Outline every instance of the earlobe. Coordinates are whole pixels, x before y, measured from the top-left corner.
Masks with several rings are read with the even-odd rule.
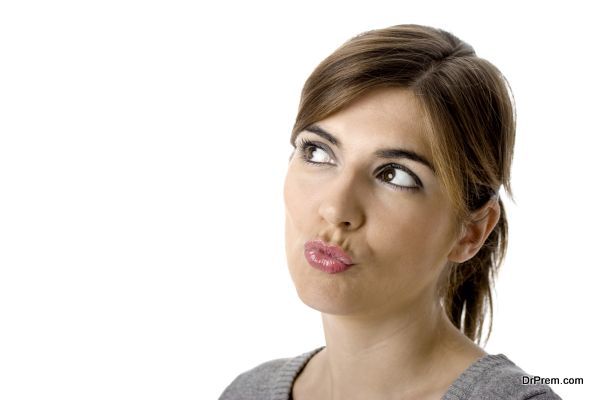
[[[499,221],[501,211],[497,195],[482,207],[471,214],[469,221],[464,222],[460,233],[454,246],[448,256],[448,260],[457,263],[462,263],[474,257],[482,246],[489,235]]]

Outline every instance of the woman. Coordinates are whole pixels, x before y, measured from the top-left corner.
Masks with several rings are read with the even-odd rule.
[[[492,312],[491,291],[494,274],[504,258],[507,242],[507,221],[499,190],[502,185],[510,197],[510,168],[515,137],[515,115],[509,87],[501,73],[487,61],[477,57],[472,47],[446,31],[418,25],[401,25],[362,33],[345,43],[319,65],[305,83],[291,141],[294,147],[284,187],[286,214],[286,251],[289,270],[301,301],[322,313],[326,345],[293,358],[272,360],[239,375],[225,390],[220,399],[482,399],[560,399],[547,385],[522,385],[523,371],[502,354],[487,354],[480,346],[485,315]]]

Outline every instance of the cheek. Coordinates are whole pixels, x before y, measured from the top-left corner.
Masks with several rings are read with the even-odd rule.
[[[302,214],[306,213],[305,206],[303,206],[301,199],[301,186],[290,167],[286,176],[284,184],[284,200],[286,216],[286,231],[297,226],[298,222],[303,220]]]
[[[314,204],[315,200],[306,197],[307,189],[306,184],[302,182],[291,166],[286,176],[284,184],[285,224],[285,245],[288,270],[299,297],[305,304],[318,309],[320,295],[327,290],[319,289],[324,281],[305,263],[304,252],[304,242],[314,236],[317,220],[315,219]]]
[[[307,235],[314,235],[319,220],[318,215],[319,194],[315,187],[314,180],[307,179],[306,174],[300,170],[301,166],[297,165],[295,161],[292,161],[287,172],[284,183],[284,200],[286,215],[286,225],[290,231],[297,231]]]
[[[315,213],[313,211],[312,199],[306,196],[306,188],[298,177],[291,165],[284,182],[285,225],[285,234],[286,250],[289,258],[298,257],[303,249],[303,242],[308,239],[311,232],[310,226],[314,227],[315,222],[313,221]]]
[[[438,204],[432,204],[425,201],[405,202],[401,208],[396,203],[394,207],[386,207],[372,217],[379,223],[370,225],[368,233],[368,240],[374,253],[378,255],[378,262],[385,266],[389,266],[396,274],[400,268],[403,273],[396,275],[398,279],[407,280],[419,279],[427,282],[435,278],[438,271],[445,263],[449,242],[449,235],[450,221],[446,210]]]

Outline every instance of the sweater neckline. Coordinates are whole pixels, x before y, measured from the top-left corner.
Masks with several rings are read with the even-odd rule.
[[[453,400],[467,398],[471,392],[479,376],[487,370],[493,367],[503,364],[507,364],[514,365],[506,355],[501,354],[487,354],[475,361],[461,373],[457,379],[452,383],[444,395],[441,400]],[[274,382],[269,400],[290,400],[293,384],[300,373],[313,356],[327,346],[321,346],[298,356],[287,360],[279,371],[274,377]]]

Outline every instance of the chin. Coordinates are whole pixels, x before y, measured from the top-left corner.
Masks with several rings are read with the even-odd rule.
[[[342,279],[341,275],[337,274],[328,274],[313,268],[302,258],[303,262],[288,263],[290,274],[296,289],[297,295],[304,304],[313,309],[327,314],[346,315],[354,313],[360,308],[361,304],[360,296],[358,296],[356,285],[351,285],[347,279]]]
[[[344,304],[339,302],[331,301],[327,299],[323,299],[304,296],[299,295],[300,298],[305,305],[311,308],[324,314],[337,315],[349,315],[354,314],[355,308],[348,304]]]

